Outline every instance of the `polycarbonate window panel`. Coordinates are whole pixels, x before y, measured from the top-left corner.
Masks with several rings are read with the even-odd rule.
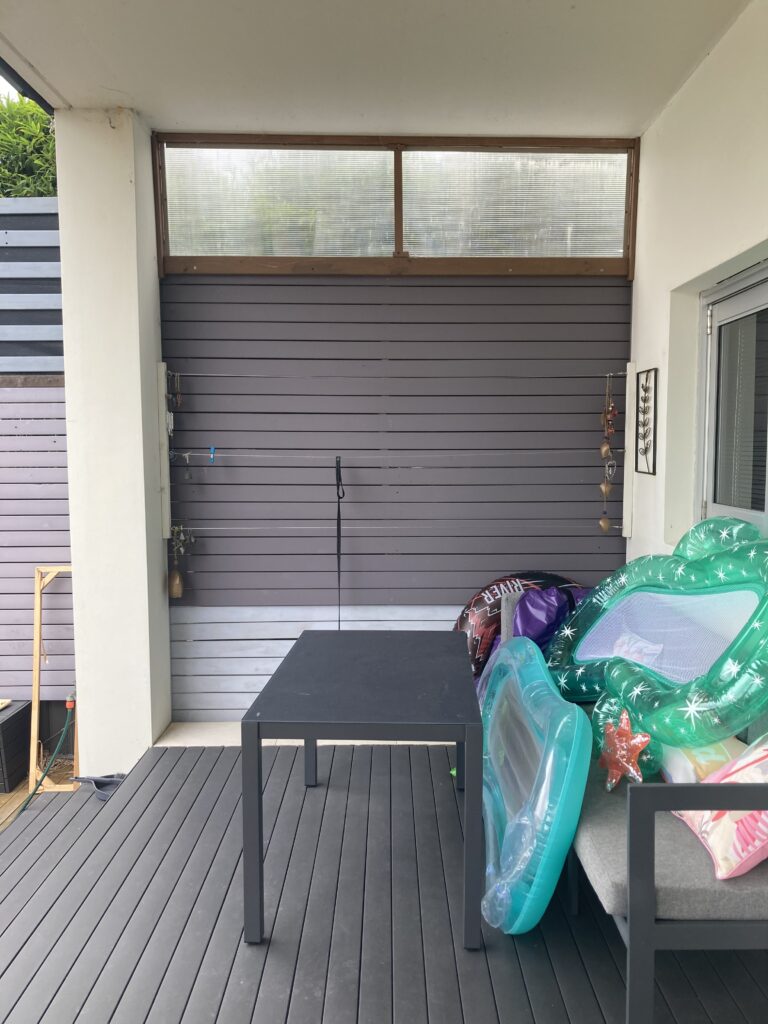
[[[403,152],[404,242],[406,250],[414,257],[623,257],[627,172],[627,153],[560,153],[492,151],[462,152],[409,151]]]
[[[165,158],[169,243],[170,256],[367,257],[391,256],[394,245],[394,172],[392,151],[178,147],[166,147]]]

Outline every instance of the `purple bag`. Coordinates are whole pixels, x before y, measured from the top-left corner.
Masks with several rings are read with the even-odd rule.
[[[512,628],[512,635],[528,637],[533,640],[540,648],[544,649],[560,626],[572,612],[577,604],[590,592],[590,588],[574,587],[566,590],[554,587],[540,590],[529,590],[524,593],[515,607]]]

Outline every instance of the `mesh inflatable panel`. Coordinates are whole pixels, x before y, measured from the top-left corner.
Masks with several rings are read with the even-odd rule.
[[[612,606],[600,617],[578,645],[574,653],[576,662],[596,661],[618,657],[650,669],[672,682],[683,684],[704,675],[732,643],[756,609],[759,599],[752,590],[739,590],[678,594],[646,590],[632,592]]]

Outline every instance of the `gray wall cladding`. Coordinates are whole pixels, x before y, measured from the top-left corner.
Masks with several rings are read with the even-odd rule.
[[[172,516],[197,530],[198,541],[184,565],[187,592],[171,606],[173,718],[178,721],[238,720],[304,628],[336,628],[334,456],[341,453],[344,462],[343,629],[449,628],[468,597],[492,578],[510,569],[547,568],[593,583],[624,562],[624,541],[598,532],[601,422],[606,371],[623,372],[629,351],[630,289],[624,280],[564,279],[470,279],[434,280],[180,277],[166,279],[162,287],[164,354],[170,369],[181,374],[182,405],[175,413]],[[615,488],[610,511],[620,521],[621,486]],[[623,378],[617,379],[618,403],[623,410]]]
[[[42,564],[67,564],[70,558],[68,520],[64,387],[19,387],[0,387],[0,697],[28,698],[31,692],[33,567]],[[69,576],[58,578],[44,593],[44,645],[46,656],[42,671],[42,699],[63,700],[74,684],[74,669],[71,580]]]
[[[59,247],[57,204],[56,198],[31,198],[27,199],[0,199],[0,373],[58,372],[63,371]]]
[[[600,534],[600,414],[607,372],[623,373],[629,354],[631,288],[624,279],[569,278],[469,279],[276,278],[166,277],[162,287],[163,349],[170,370],[181,373],[182,404],[175,414],[172,508],[174,521],[193,527],[199,540],[185,563],[186,592],[181,604],[206,607],[327,606],[336,602],[334,455],[342,455],[346,488],[342,599],[345,605],[459,605],[494,576],[515,569],[550,569],[592,585],[625,561],[621,536]],[[615,523],[621,522],[621,469],[608,511]],[[623,410],[623,380],[617,380]]]

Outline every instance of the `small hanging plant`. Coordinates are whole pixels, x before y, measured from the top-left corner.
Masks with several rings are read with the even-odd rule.
[[[168,579],[168,593],[170,598],[177,599],[183,597],[184,585],[183,576],[179,568],[179,562],[195,542],[195,537],[191,530],[182,524],[171,526],[171,536],[170,540],[171,548],[172,567],[169,572]]]

